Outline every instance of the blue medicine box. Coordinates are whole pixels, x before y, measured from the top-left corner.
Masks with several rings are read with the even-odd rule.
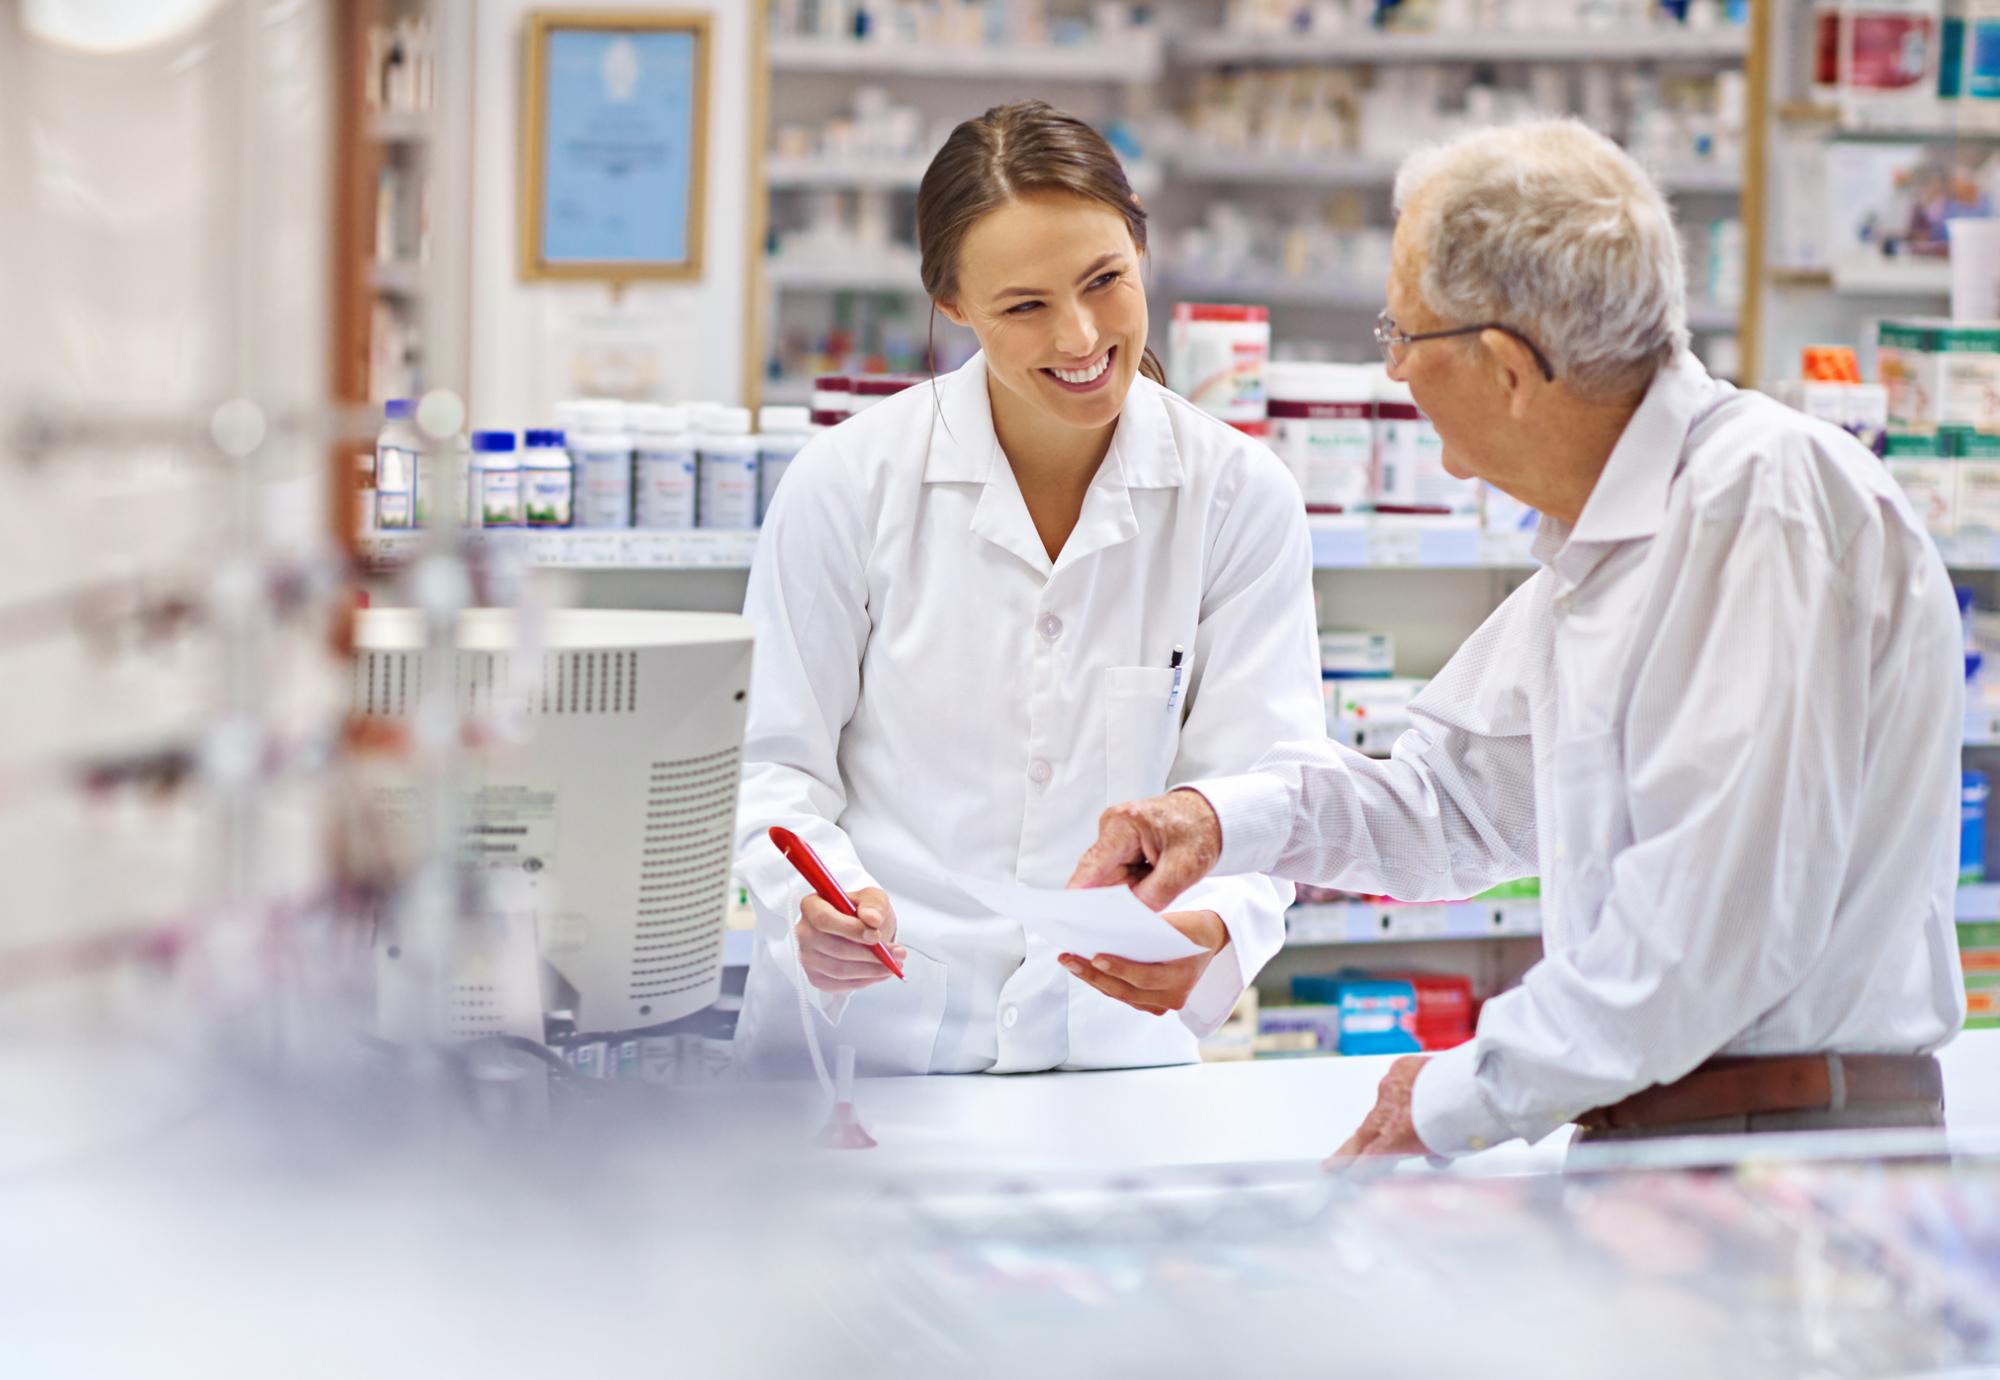
[[[1341,974],[1293,977],[1291,994],[1296,1002],[1327,1004],[1338,1009],[1339,1051],[1342,1055],[1404,1054],[1423,1052],[1416,1033],[1417,993],[1409,981]]]

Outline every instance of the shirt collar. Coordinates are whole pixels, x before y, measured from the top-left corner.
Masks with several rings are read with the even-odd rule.
[[[1609,544],[1652,537],[1659,531],[1665,512],[1668,490],[1678,470],[1690,427],[1719,386],[1691,353],[1683,351],[1673,363],[1660,370],[1622,433],[1567,539],[1572,542]]]
[[[996,465],[1006,464],[992,421],[987,370],[982,354],[975,354],[963,367],[936,381],[937,397],[923,477],[925,482],[993,482]],[[1123,488],[1180,488],[1185,472],[1166,403],[1164,389],[1142,375],[1134,380],[1097,481]]]

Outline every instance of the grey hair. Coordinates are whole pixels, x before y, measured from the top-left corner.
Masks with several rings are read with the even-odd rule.
[[[1655,183],[1624,150],[1575,119],[1549,119],[1481,130],[1410,156],[1399,171],[1394,190],[1395,213],[1415,216],[1404,228],[1422,266],[1416,288],[1427,308],[1454,325],[1497,320],[1525,334],[1548,356],[1557,376],[1582,396],[1607,399],[1640,391],[1687,346],[1685,263],[1670,208]]]

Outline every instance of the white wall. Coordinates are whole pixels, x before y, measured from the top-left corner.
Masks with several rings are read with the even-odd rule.
[[[607,0],[579,4],[542,0],[478,0],[474,37],[470,412],[473,426],[518,427],[547,423],[552,403],[577,392],[565,371],[579,330],[629,337],[633,358],[658,367],[655,398],[743,402],[747,283],[750,180],[753,42],[758,0],[673,0],[670,4]],[[708,11],[711,17],[703,278],[690,284],[632,285],[616,308],[605,283],[524,282],[519,278],[517,240],[524,18],[531,12],[566,10]]]

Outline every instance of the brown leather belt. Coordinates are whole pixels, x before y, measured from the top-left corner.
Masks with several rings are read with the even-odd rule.
[[[1930,1055],[1831,1054],[1711,1059],[1678,1081],[1649,1087],[1619,1102],[1578,1116],[1577,1124],[1591,1130],[1646,1128],[1745,1115],[1835,1110],[1889,1103],[1943,1103],[1942,1075],[1937,1060]]]

